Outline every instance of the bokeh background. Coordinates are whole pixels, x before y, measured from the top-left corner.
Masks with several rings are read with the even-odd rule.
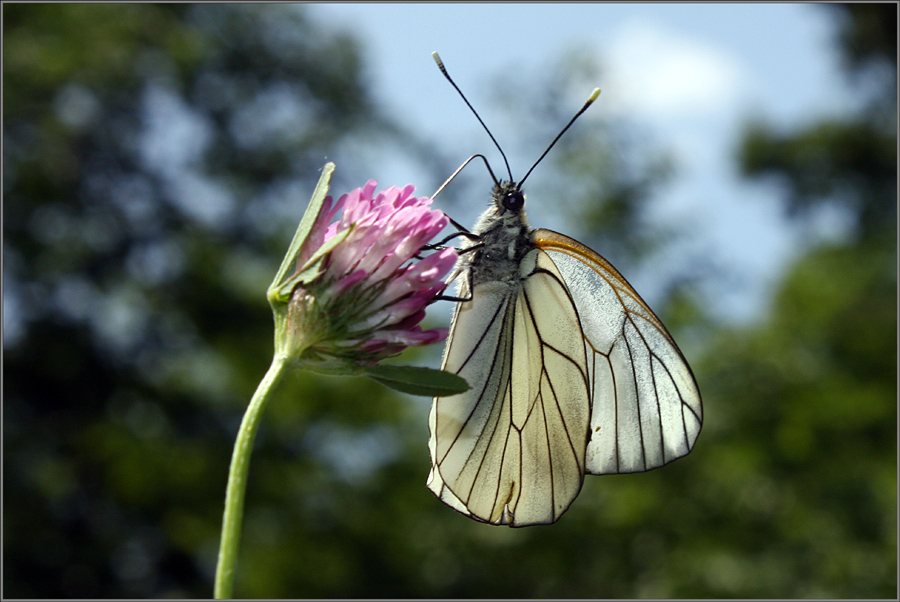
[[[242,597],[897,597],[897,5],[402,5],[3,5],[3,597],[210,597],[229,456],[242,411],[272,358],[272,321],[265,294],[325,161],[337,162],[334,190],[347,190],[373,178],[430,194],[470,153],[485,152],[499,173],[503,161],[430,59],[437,50],[506,150],[518,178],[597,85],[604,93],[528,180],[529,211],[533,224],[559,229],[587,243],[619,267],[664,319],[694,368],[705,403],[705,425],[692,455],[646,474],[587,478],[579,498],[557,525],[514,530],[479,524],[452,511],[428,493],[427,400],[399,395],[361,378],[289,377],[264,416],[253,459],[235,594]],[[459,221],[469,224],[487,203],[489,176],[474,163],[435,202]],[[403,362],[438,366],[441,346],[402,356]],[[428,316],[432,327],[449,321],[448,302]]]

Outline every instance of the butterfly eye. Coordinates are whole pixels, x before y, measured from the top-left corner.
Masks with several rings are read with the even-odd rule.
[[[505,209],[513,211],[518,211],[524,206],[524,197],[522,193],[516,190],[508,193],[503,199],[503,205]]]

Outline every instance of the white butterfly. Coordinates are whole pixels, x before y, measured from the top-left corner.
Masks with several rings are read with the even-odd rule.
[[[429,419],[432,467],[427,486],[446,504],[478,521],[515,527],[556,522],[581,490],[584,475],[640,472],[659,467],[691,452],[702,426],[702,407],[698,387],[688,364],[663,324],[611,263],[577,241],[551,230],[529,228],[520,184],[510,181],[494,185],[491,205],[481,216],[464,244],[455,276],[460,277],[458,299],[441,368],[464,377],[472,389],[454,396],[434,398]],[[597,89],[576,118],[598,95]]]

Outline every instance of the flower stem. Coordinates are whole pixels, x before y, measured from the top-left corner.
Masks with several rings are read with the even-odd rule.
[[[267,401],[286,372],[286,362],[283,356],[276,354],[268,371],[260,383],[243,417],[234,446],[227,485],[219,554],[216,572],[214,590],[215,599],[232,598],[235,569],[240,541],[247,479],[253,443],[260,419]]]

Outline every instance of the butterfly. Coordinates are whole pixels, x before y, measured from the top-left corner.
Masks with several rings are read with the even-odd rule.
[[[612,474],[642,472],[662,466],[691,452],[704,420],[699,390],[689,365],[665,326],[627,281],[607,260],[576,240],[547,229],[532,230],[526,217],[521,186],[532,170],[521,181],[495,181],[490,204],[460,245],[460,259],[452,278],[459,278],[457,301],[440,369],[462,376],[472,388],[460,394],[434,398],[429,416],[431,468],[427,486],[438,498],[459,512],[481,522],[518,527],[556,522],[580,492],[585,474]],[[539,161],[598,95],[599,89],[554,140]],[[435,52],[433,56],[444,75],[462,96]]]

